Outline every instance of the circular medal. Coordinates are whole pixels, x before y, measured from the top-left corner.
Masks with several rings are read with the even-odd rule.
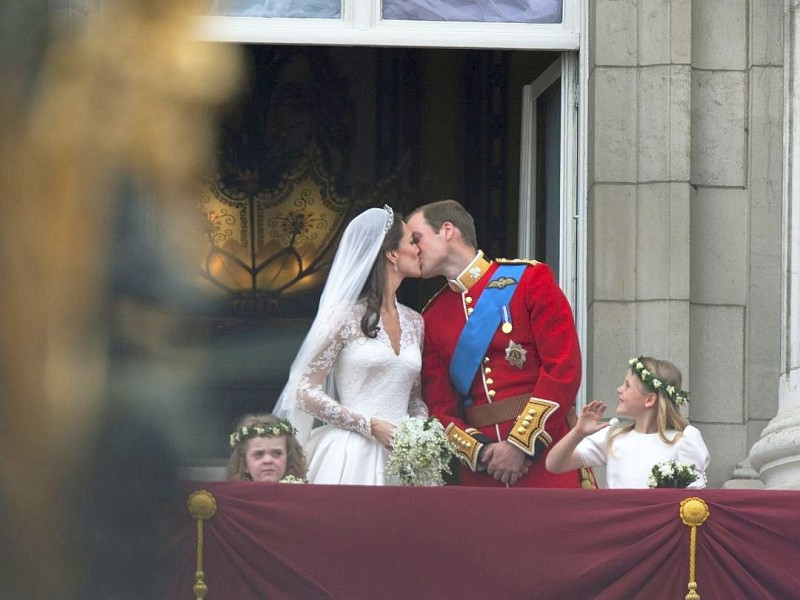
[[[507,321],[502,324],[502,325],[501,329],[503,333],[508,334],[513,330],[512,324]]]

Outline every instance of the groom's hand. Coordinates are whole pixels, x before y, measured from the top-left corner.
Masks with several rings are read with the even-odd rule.
[[[486,465],[487,473],[491,476],[505,484],[514,485],[523,475],[527,473],[531,462],[523,452],[506,441],[496,443],[492,443],[482,454],[481,459]]]

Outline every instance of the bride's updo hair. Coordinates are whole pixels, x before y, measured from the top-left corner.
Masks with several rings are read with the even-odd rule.
[[[392,225],[386,233],[383,241],[366,282],[358,298],[366,303],[366,310],[360,324],[364,335],[371,338],[375,338],[379,329],[378,324],[380,317],[380,310],[382,302],[385,279],[386,252],[398,249],[404,230],[403,226],[404,218],[395,211]]]

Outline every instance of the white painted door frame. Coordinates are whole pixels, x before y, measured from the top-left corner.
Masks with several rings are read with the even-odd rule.
[[[580,183],[586,172],[579,170],[579,150],[582,140],[579,126],[580,110],[579,58],[577,52],[564,52],[530,84],[523,88],[520,167],[519,218],[518,243],[519,257],[535,258],[535,212],[537,193],[537,103],[539,96],[559,80],[561,87],[561,113],[562,121],[560,145],[559,262],[558,266],[559,284],[572,305],[581,346],[585,348],[586,333],[585,266],[585,204],[578,190],[586,188]],[[581,396],[578,404],[582,405],[585,399]]]

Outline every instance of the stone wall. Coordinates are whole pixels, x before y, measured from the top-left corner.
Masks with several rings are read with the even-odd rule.
[[[690,341],[690,266],[691,14],[690,0],[672,1],[600,0],[589,3],[589,167],[588,282],[587,399],[603,399],[614,407],[617,388],[624,375],[628,358],[640,353],[671,359],[683,369],[687,385],[691,385],[693,372],[688,368]]]
[[[670,359],[681,367],[693,399],[688,416],[704,433],[712,455],[710,485],[722,485],[777,410],[780,354],[781,212],[783,77],[782,0],[753,3],[745,0],[600,0],[589,3],[590,62],[589,117],[589,287],[588,397],[613,401],[628,356],[646,354]]]
[[[797,75],[800,62],[800,0],[786,0],[784,71],[785,98],[784,139],[784,167],[786,171],[784,178],[782,212],[784,223],[782,230],[782,286],[781,343],[778,413],[763,430],[760,438],[753,446],[742,471],[747,475],[747,467],[752,466],[750,477],[756,472],[766,488],[800,489],[800,128],[800,80]],[[746,487],[750,482],[738,480],[725,483],[729,487]]]

